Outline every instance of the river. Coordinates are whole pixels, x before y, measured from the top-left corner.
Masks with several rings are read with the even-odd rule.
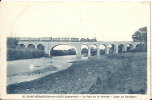
[[[84,57],[78,58],[74,55],[70,56],[58,56],[50,58],[44,58],[46,57],[41,58],[29,59],[25,59],[12,61],[8,61],[7,64],[7,85],[14,84],[14,83],[18,83],[26,81],[29,81],[40,78],[53,73],[66,69],[71,66],[73,61],[84,60],[88,58],[86,57]]]

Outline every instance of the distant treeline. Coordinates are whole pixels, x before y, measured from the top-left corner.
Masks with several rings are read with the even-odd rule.
[[[73,49],[63,50],[52,50],[52,55],[54,56],[58,56],[71,55],[75,55],[76,53],[76,51],[72,48]]]

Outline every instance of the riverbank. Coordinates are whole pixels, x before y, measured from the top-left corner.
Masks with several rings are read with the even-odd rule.
[[[110,55],[107,55],[99,57],[93,57],[87,60],[83,61],[77,61],[73,62],[72,66],[67,69],[58,72],[33,81],[25,82],[7,86],[7,93],[14,94],[30,94],[32,93],[37,94],[35,93],[43,94],[123,94],[121,93],[128,94],[134,94],[132,93],[139,94],[144,94],[146,91],[146,79],[147,81],[146,74],[146,53],[140,52],[142,53],[126,53]]]
[[[81,59],[76,59],[78,58],[74,55],[72,56],[63,56],[48,58],[43,58],[45,57],[41,58],[29,59],[24,59],[13,61],[7,61],[7,85],[16,84],[14,83],[19,83],[27,81],[30,81],[36,79],[41,78],[45,76],[49,75],[53,73],[55,73],[62,70],[66,69],[71,66],[73,61],[75,61],[87,59],[86,57],[82,57]]]

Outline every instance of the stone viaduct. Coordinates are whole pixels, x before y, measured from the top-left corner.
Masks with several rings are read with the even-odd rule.
[[[79,41],[75,42],[69,41],[53,41],[55,42],[49,41],[45,41],[40,39],[40,38],[37,40],[33,39],[35,38],[31,39],[31,37],[29,41],[29,39],[19,39],[18,45],[20,46],[18,47],[27,48],[31,48],[35,49],[36,48],[40,49],[42,48],[44,50],[45,54],[49,55],[51,58],[51,52],[53,48],[59,45],[69,45],[74,48],[75,48],[77,57],[81,57],[81,48],[84,44],[85,45],[88,47],[88,56],[91,56],[91,49],[90,49],[92,45],[95,45],[97,48],[97,56],[101,55],[100,54],[100,45],[104,45],[105,47],[105,54],[109,54],[110,50],[110,45],[114,47],[113,51],[115,51],[112,53],[119,53],[120,46],[123,53],[124,52],[128,50],[129,47],[129,50],[134,50],[138,44],[140,44],[139,42],[125,41],[103,41],[89,42],[85,42]]]

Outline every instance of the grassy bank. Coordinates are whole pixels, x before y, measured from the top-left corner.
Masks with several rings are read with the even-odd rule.
[[[11,94],[31,94],[29,93],[49,94],[53,93],[54,94],[89,94],[119,94],[123,94],[121,93],[130,94],[142,94],[146,93],[146,79],[147,81],[146,74],[146,53],[140,52],[142,53],[126,53],[111,55],[107,55],[99,57],[93,57],[85,61],[80,61],[74,62],[72,66],[71,67],[67,69],[47,76],[40,79],[35,80],[28,82],[21,83],[8,86],[7,88],[7,92]]]

